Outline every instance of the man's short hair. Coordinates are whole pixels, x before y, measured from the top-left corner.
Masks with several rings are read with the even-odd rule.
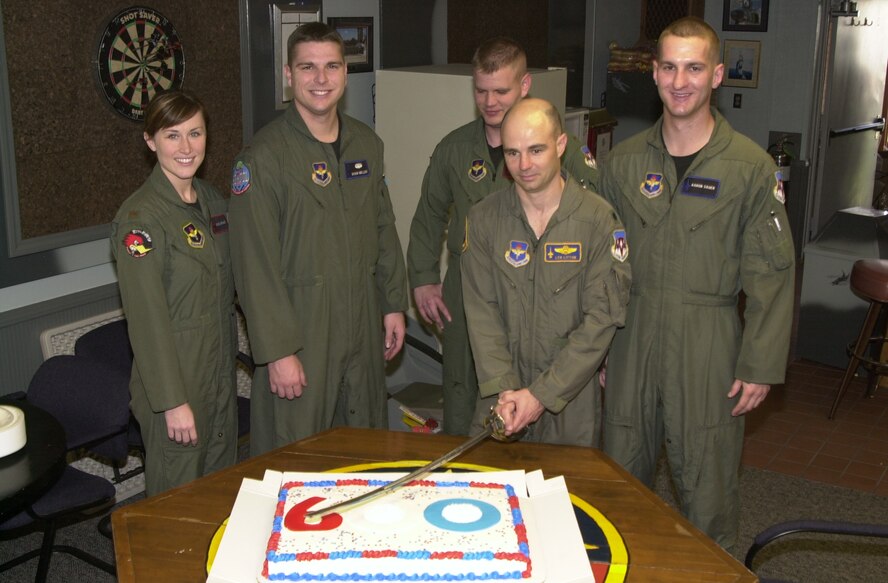
[[[720,63],[720,41],[718,36],[714,29],[702,19],[694,16],[688,16],[675,21],[668,25],[662,32],[659,37],[657,45],[657,58],[660,59],[663,42],[667,36],[674,36],[682,38],[689,38],[694,37],[703,38],[709,44],[709,53],[710,61],[714,64]]]
[[[341,54],[344,60],[345,50],[344,41],[338,32],[327,24],[320,22],[311,22],[301,25],[292,32],[288,38],[287,46],[288,60],[288,65],[292,63],[296,47],[301,43],[312,42],[332,42],[339,46]]]
[[[525,50],[514,40],[507,37],[494,37],[483,42],[476,50],[472,59],[473,70],[486,74],[491,74],[507,66],[515,66],[520,76],[527,70]]]

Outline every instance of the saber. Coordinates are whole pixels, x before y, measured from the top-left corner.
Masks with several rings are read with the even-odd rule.
[[[327,507],[306,512],[305,517],[307,521],[314,522],[327,515],[336,512],[342,512],[384,496],[394,491],[410,482],[427,474],[464,453],[487,438],[491,436],[500,441],[511,441],[518,436],[506,436],[504,422],[501,416],[495,413],[492,406],[491,411],[484,420],[484,427],[483,431],[459,446],[416,470],[402,477],[376,489],[353,498],[332,505]]]

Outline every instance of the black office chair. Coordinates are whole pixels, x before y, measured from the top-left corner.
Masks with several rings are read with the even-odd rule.
[[[120,319],[103,325],[92,330],[79,337],[75,343],[75,354],[95,358],[125,372],[128,379],[132,366],[133,354],[129,341],[127,323],[126,319]],[[250,425],[250,402],[248,398],[237,396],[238,437],[243,437],[249,433]],[[127,438],[129,446],[144,455],[144,449],[138,423],[133,416]],[[238,352],[236,365],[251,377],[255,366],[251,357],[243,352]],[[115,470],[115,481],[126,479],[140,472],[143,468],[138,468],[129,473],[120,476]],[[128,392],[128,380],[125,386]]]
[[[132,367],[133,353],[129,342],[127,323],[126,319],[120,319],[100,326],[82,335],[75,341],[74,352],[76,356],[82,356],[100,361],[119,372],[121,376],[115,376],[116,388],[129,399],[129,379]],[[90,450],[95,453],[110,460],[114,477],[114,482],[119,484],[126,480],[144,472],[144,448],[139,425],[134,416],[130,415],[129,425],[126,433],[113,440],[101,444]],[[130,450],[136,451],[141,458],[142,464],[123,474],[119,469],[127,463]]]
[[[746,555],[744,563],[748,569],[753,570],[753,562],[756,555],[762,548],[774,541],[785,536],[800,533],[813,533],[832,534],[865,537],[888,538],[888,524],[868,524],[834,521],[812,520],[798,520],[779,523],[771,526],[760,533],[756,536]],[[791,583],[783,580],[768,579],[762,578],[759,583]]]
[[[92,358],[67,355],[54,356],[43,363],[32,377],[27,394],[28,401],[52,414],[64,428],[68,452],[92,447],[125,433],[129,417],[128,396],[117,391],[108,380],[119,381],[120,372]],[[39,560],[35,582],[45,583],[53,551],[64,552],[114,575],[115,566],[75,547],[55,544],[56,529],[61,520],[75,519],[110,507],[114,503],[115,488],[108,480],[82,471],[69,465],[64,470],[59,480],[26,509],[0,524],[0,532],[12,532],[33,525],[43,529],[42,546],[0,565],[0,573],[38,556]]]

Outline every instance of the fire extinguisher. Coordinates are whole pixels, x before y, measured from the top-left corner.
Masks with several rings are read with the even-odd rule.
[[[790,169],[792,157],[787,147],[788,145],[793,144],[785,134],[778,139],[776,143],[769,146],[768,151],[772,157],[781,173],[781,180],[787,183],[790,179]]]

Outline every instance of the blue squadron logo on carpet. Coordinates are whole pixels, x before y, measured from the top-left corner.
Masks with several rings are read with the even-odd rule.
[[[563,262],[574,263],[581,261],[582,253],[582,247],[580,242],[565,242],[561,243],[546,243],[545,248],[544,261],[548,263],[559,263]]]
[[[774,187],[773,194],[777,201],[778,201],[782,204],[785,204],[785,192],[784,188],[782,175],[782,171],[778,170],[775,174],[776,183]]]
[[[134,229],[125,235],[122,242],[124,247],[129,255],[135,258],[141,258],[145,256],[154,249],[151,237],[146,231],[139,229]]]
[[[647,173],[644,180],[640,186],[640,192],[648,198],[654,198],[660,195],[662,191],[662,174],[654,173]]]
[[[326,187],[332,180],[332,176],[328,170],[326,162],[318,162],[312,164],[312,181],[316,184],[322,187]]]
[[[611,248],[612,255],[617,261],[624,262],[628,258],[629,252],[628,242],[626,238],[625,230],[619,229],[613,232],[613,244]]]
[[[597,162],[594,156],[588,146],[584,145],[581,148],[581,152],[583,153],[584,157],[585,164],[589,167],[593,169],[597,169]]]
[[[185,225],[182,228],[189,246],[196,249],[204,248],[205,240],[203,233],[192,223],[190,222]]]
[[[242,161],[238,161],[233,169],[232,176],[231,193],[234,195],[242,195],[249,190],[251,183],[251,175],[249,169]]]
[[[512,240],[508,249],[505,254],[505,258],[508,263],[514,267],[521,267],[529,263],[530,259],[530,255],[528,250],[529,244],[526,242]]]
[[[472,161],[468,174],[471,180],[475,182],[478,182],[484,178],[487,174],[487,170],[483,159],[477,159]]]

